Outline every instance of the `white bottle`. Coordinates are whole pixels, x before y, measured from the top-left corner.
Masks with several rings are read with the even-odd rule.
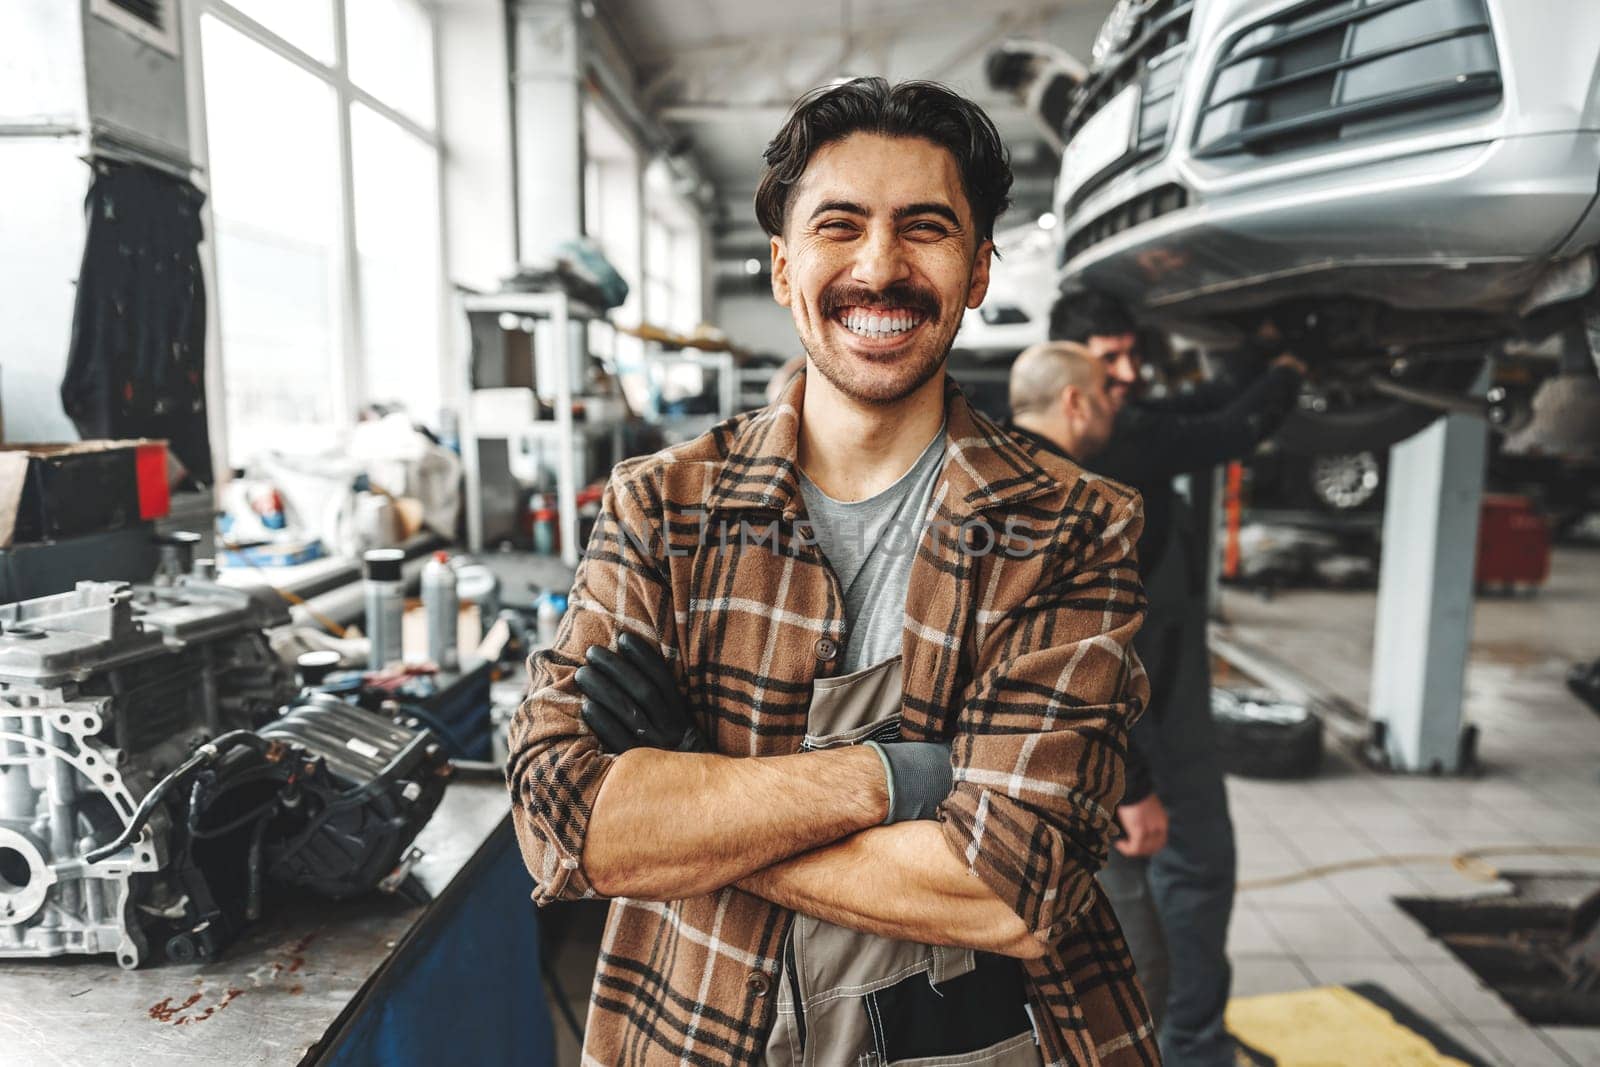
[[[446,552],[438,551],[426,564],[421,576],[421,593],[426,623],[429,659],[444,671],[454,671],[459,667],[458,640],[459,602],[457,591],[457,579]]]
[[[537,624],[538,640],[541,647],[549,648],[554,645],[562,614],[562,610],[553,594],[546,592],[539,597],[537,608]]]

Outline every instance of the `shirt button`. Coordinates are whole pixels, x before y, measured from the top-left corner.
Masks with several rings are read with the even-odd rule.
[[[814,650],[817,659],[826,662],[832,661],[838,653],[838,644],[829,637],[823,637],[817,640]]]
[[[760,972],[751,972],[747,979],[747,986],[756,997],[763,998],[767,996],[770,990],[770,982],[767,976]]]

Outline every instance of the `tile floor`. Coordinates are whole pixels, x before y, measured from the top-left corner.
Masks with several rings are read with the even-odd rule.
[[[1600,719],[1567,693],[1562,679],[1571,660],[1600,655],[1600,551],[1560,550],[1548,586],[1538,597],[1479,600],[1468,680],[1467,718],[1479,726],[1484,775],[1469,780],[1380,776],[1339,753],[1331,755],[1323,774],[1309,783],[1281,783],[1230,778],[1229,794],[1238,834],[1241,885],[1229,941],[1237,996],[1333,983],[1375,981],[1490,1062],[1516,1067],[1600,1065],[1600,1029],[1530,1027],[1391,901],[1395,895],[1480,893],[1506,884],[1473,881],[1442,863],[1415,862],[1342,873],[1281,888],[1252,889],[1248,883],[1339,860],[1388,855],[1438,855],[1496,845],[1600,846]],[[1229,636],[1262,648],[1357,708],[1367,704],[1374,595],[1367,593],[1288,592],[1269,601],[1231,591],[1223,596]],[[1488,860],[1501,869],[1600,869],[1596,859],[1511,856]]]
[[[1284,783],[1229,779],[1229,793],[1238,833],[1241,883],[1229,940],[1236,997],[1363,980],[1378,983],[1491,1063],[1517,1067],[1595,1067],[1600,1064],[1600,1029],[1530,1027],[1391,901],[1395,895],[1480,893],[1495,886],[1467,879],[1443,864],[1412,863],[1346,872],[1278,888],[1249,888],[1249,882],[1340,860],[1400,854],[1443,855],[1473,847],[1527,844],[1600,846],[1600,720],[1567,693],[1562,682],[1570,661],[1600,655],[1600,551],[1560,550],[1547,588],[1535,598],[1479,600],[1469,675],[1468,716],[1482,731],[1479,749],[1487,773],[1472,780],[1380,776],[1335,752],[1320,777],[1310,782]],[[1371,593],[1286,592],[1269,601],[1229,591],[1223,607],[1231,637],[1271,649],[1278,659],[1358,708],[1367,704],[1374,597]],[[584,1014],[604,910],[591,904],[575,906],[557,920],[570,933],[555,966],[581,1022]],[[1600,869],[1600,860],[1513,857],[1489,861],[1507,869]],[[578,1064],[577,1048],[558,1019],[558,1065]]]

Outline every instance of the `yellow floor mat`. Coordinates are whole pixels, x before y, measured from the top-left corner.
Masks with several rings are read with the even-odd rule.
[[[1394,1013],[1353,990],[1338,986],[1233,999],[1226,1010],[1227,1029],[1257,1057],[1252,1061],[1283,1067],[1472,1067],[1477,1061],[1442,1053],[1432,1041],[1397,1019]]]

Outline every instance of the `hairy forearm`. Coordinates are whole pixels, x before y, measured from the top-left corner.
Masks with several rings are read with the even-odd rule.
[[[640,748],[619,756],[597,796],[583,852],[583,870],[597,893],[653,900],[679,899],[714,891],[762,868],[883,822],[889,801],[882,763],[869,748],[851,748],[764,758],[737,758],[707,754],[666,752]]]
[[[968,872],[951,850],[936,821],[916,821],[869,829],[817,850],[780,862],[739,880],[739,887],[787,908],[850,929],[889,938],[987,951],[1020,958],[1039,958],[1048,947],[1031,935],[1023,921],[976,876]]]

